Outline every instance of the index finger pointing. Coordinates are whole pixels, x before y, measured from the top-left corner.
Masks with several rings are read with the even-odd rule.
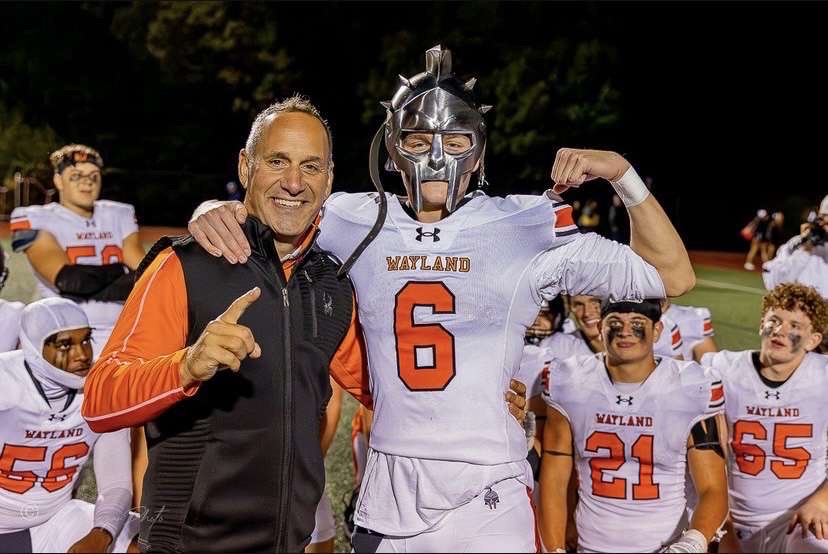
[[[237,324],[239,320],[249,306],[251,305],[260,297],[261,291],[259,287],[255,287],[239,297],[217,318],[224,323]]]

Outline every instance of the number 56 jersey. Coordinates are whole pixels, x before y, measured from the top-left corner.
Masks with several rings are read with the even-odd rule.
[[[721,384],[716,376],[696,363],[663,358],[644,383],[634,390],[618,387],[609,379],[603,353],[552,361],[543,400],[568,420],[572,433],[579,484],[579,499],[575,516],[579,537],[579,551],[606,552],[620,551],[655,552],[675,538],[684,528],[687,441],[693,426],[699,421],[720,412],[725,401]]]
[[[729,491],[731,515],[735,523],[744,526],[763,526],[782,516],[819,488],[826,479],[826,450],[828,446],[828,416],[825,409],[825,400],[828,393],[828,356],[812,353],[806,354],[801,364],[785,383],[777,387],[769,387],[760,379],[758,352],[748,351],[739,352],[722,351],[704,355],[701,363],[711,366],[722,378],[727,398],[726,413],[729,441]]]
[[[37,526],[50,519],[71,498],[78,471],[85,462],[99,435],[91,431],[81,415],[82,394],[72,395],[68,404],[51,408],[37,390],[25,367],[22,350],[0,354],[0,422],[0,533],[6,533]]]
[[[355,286],[359,318],[365,334],[375,415],[370,440],[373,449],[389,455],[490,465],[521,461],[527,456],[524,430],[510,414],[503,395],[519,367],[526,328],[534,321],[542,300],[562,292],[631,298],[662,296],[665,290],[657,272],[627,247],[592,234],[580,234],[572,220],[570,207],[547,195],[498,198],[479,193],[467,196],[462,205],[445,219],[427,224],[412,218],[395,196],[387,195],[388,215],[381,231],[351,269],[350,276]],[[371,228],[377,215],[377,194],[334,194],[324,206],[318,244],[341,260],[346,259]]]

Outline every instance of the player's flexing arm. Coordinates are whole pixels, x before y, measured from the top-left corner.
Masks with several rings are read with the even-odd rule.
[[[543,460],[540,479],[541,493],[540,525],[542,540],[548,552],[565,552],[567,521],[569,516],[567,493],[573,468],[573,440],[569,421],[556,409],[548,405],[543,437]]]
[[[634,251],[658,271],[668,296],[678,296],[690,290],[695,284],[695,275],[683,243],[676,230],[656,199],[648,190],[628,161],[616,152],[563,148],[558,151],[552,170],[551,176],[555,184],[553,191],[560,194],[572,187],[578,187],[587,181],[598,178],[609,180],[627,208],[630,219],[631,239],[629,244]]]

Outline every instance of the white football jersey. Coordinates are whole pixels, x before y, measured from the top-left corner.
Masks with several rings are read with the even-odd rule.
[[[42,230],[51,233],[65,251],[71,264],[100,265],[123,262],[123,240],[138,231],[133,205],[100,199],[95,203],[93,217],[85,218],[57,203],[16,208],[11,215],[10,229],[14,232],[30,230]],[[111,328],[120,313],[123,304],[91,301],[81,304],[89,319],[92,327],[104,327]],[[58,289],[32,269],[37,281],[37,291],[41,297],[58,296]],[[30,243],[12,240],[16,251],[26,250]]]
[[[628,247],[591,234],[580,234],[572,221],[570,207],[545,195],[498,198],[476,193],[446,219],[428,225],[411,218],[394,195],[388,195],[388,214],[383,228],[350,271],[368,351],[375,417],[371,434],[371,447],[385,453],[411,457],[493,464],[525,459],[526,451],[523,429],[511,416],[502,396],[519,367],[527,327],[535,320],[542,298],[551,299],[562,292],[638,299],[665,295],[659,274]],[[377,211],[376,193],[346,194],[333,194],[324,208],[318,245],[343,261],[373,226]]]
[[[696,363],[663,358],[645,382],[631,391],[610,381],[602,354],[552,361],[544,400],[568,420],[572,431],[579,485],[579,500],[575,515],[579,534],[579,550],[603,552],[655,552],[675,538],[686,526],[684,493],[687,441],[692,427],[699,421],[721,411],[724,400],[721,383],[716,376]]]
[[[22,311],[26,305],[20,302],[9,302],[0,298],[0,353],[10,351],[16,349],[19,341],[20,321]]]
[[[496,198],[476,193],[446,219],[428,225],[412,218],[394,195],[388,195],[388,214],[382,230],[350,270],[367,347],[374,415],[369,447],[381,455],[375,464],[370,456],[355,519],[358,525],[388,534],[415,534],[434,525],[441,516],[427,510],[439,505],[441,513],[467,502],[494,481],[527,475],[525,432],[509,412],[504,396],[511,378],[518,372],[526,330],[535,320],[542,301],[564,293],[640,298],[664,295],[664,288],[657,271],[626,247],[592,234],[580,234],[572,220],[570,207],[545,195]],[[373,226],[377,212],[377,193],[347,194],[333,194],[324,207],[318,244],[343,262]]]
[[[549,364],[552,359],[563,359],[578,355],[589,355],[593,353],[587,343],[582,337],[580,333],[571,334],[563,332],[558,332],[543,339],[537,346],[531,345],[525,345],[520,363],[519,373],[515,378],[527,385],[527,398],[542,394],[546,377],[548,373]]]
[[[40,393],[25,366],[22,350],[0,354],[0,422],[0,533],[12,532],[40,525],[49,519],[71,498],[75,482],[99,435],[91,431],[81,415],[82,393],[56,401],[61,405],[50,406]]]
[[[654,352],[656,356],[675,358],[683,353],[683,338],[678,324],[666,315],[662,315],[661,322],[663,326],[663,330],[659,338],[655,343],[654,348]]]
[[[538,346],[550,350],[556,358],[562,359],[577,355],[590,355],[594,353],[591,349],[588,343],[580,332],[575,332],[569,333],[562,331],[545,338],[539,342]]]
[[[819,488],[826,479],[826,449],[828,445],[828,415],[825,410],[825,399],[828,394],[828,356],[808,352],[801,364],[785,383],[777,387],[768,387],[762,380],[754,363],[752,351],[733,352],[723,351],[704,355],[701,363],[711,366],[722,378],[727,399],[725,411],[728,425],[729,449],[729,491],[731,515],[735,523],[746,526],[763,526],[783,515]]]
[[[680,330],[683,344],[682,349],[684,359],[689,360],[693,359],[693,349],[698,343],[702,342],[705,338],[714,336],[711,314],[708,308],[688,306],[683,306],[672,303],[665,314],[668,318],[677,323]]]

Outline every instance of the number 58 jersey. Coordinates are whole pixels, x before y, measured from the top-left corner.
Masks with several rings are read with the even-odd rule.
[[[723,389],[717,377],[696,363],[663,358],[645,382],[633,391],[618,387],[609,379],[603,353],[552,361],[543,399],[569,421],[573,439],[575,462],[579,483],[579,500],[575,517],[579,535],[579,550],[598,552],[628,551],[637,552],[656,552],[684,530],[687,441],[693,426],[699,421],[720,412],[724,403]]]
[[[826,479],[826,450],[828,446],[828,416],[825,410],[825,399],[828,394],[828,356],[812,353],[806,354],[801,364],[785,383],[777,387],[769,387],[760,379],[758,352],[746,351],[741,352],[721,351],[704,355],[702,363],[711,366],[722,378],[727,398],[726,414],[730,444],[729,453],[729,491],[731,515],[735,523],[745,526],[763,526],[782,516],[819,488]]]
[[[542,298],[552,298],[562,291],[633,299],[663,295],[664,289],[657,272],[627,247],[591,234],[580,234],[573,222],[570,207],[547,195],[497,198],[480,193],[467,196],[463,204],[449,216],[435,223],[422,223],[411,217],[396,197],[388,194],[388,214],[382,230],[349,271],[356,290],[358,312],[366,341],[375,414],[370,447],[387,455],[491,465],[520,461],[526,458],[526,440],[522,427],[510,414],[504,398],[511,377],[518,373],[526,328],[535,320]],[[318,244],[341,260],[346,259],[372,226],[377,213],[377,194],[334,194],[324,206]]]
[[[38,231],[45,231],[51,234],[65,251],[71,264],[98,266],[123,262],[123,240],[138,231],[134,209],[132,205],[106,200],[97,200],[95,204],[92,218],[85,218],[56,203],[15,208],[11,215],[10,229],[13,233],[12,242],[15,251],[24,251],[35,240]],[[110,329],[122,310],[122,303],[89,301],[81,304],[93,328],[100,327]],[[37,281],[37,289],[40,298],[56,296],[60,293],[50,282],[32,269]],[[102,343],[95,348],[102,348]]]

